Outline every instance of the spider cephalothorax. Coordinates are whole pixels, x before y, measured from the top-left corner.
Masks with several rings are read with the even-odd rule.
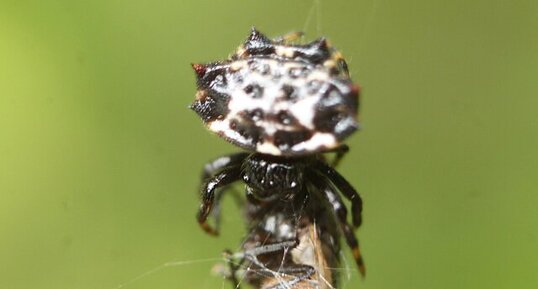
[[[350,81],[347,65],[338,51],[329,45],[325,39],[321,38],[306,45],[292,44],[285,40],[272,40],[253,29],[249,37],[228,60],[207,64],[192,64],[197,76],[198,91],[191,108],[198,113],[209,129],[234,144],[249,150],[272,155],[299,155],[320,152],[337,147],[343,140],[357,129],[358,125],[356,120],[359,88]]]
[[[286,199],[301,191],[303,186],[303,174],[305,167],[308,163],[303,158],[299,159],[293,158],[277,158],[269,155],[257,154],[252,154],[244,160],[242,167],[243,172],[242,179],[247,185],[247,194],[251,195],[256,198],[268,201],[272,199]]]

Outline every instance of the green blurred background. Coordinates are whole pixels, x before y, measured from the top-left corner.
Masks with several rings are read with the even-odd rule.
[[[347,57],[353,78],[363,86],[361,119],[365,128],[348,140],[352,150],[339,170],[361,191],[365,202],[364,224],[359,233],[369,276],[362,282],[351,264],[343,288],[475,288],[538,288],[538,45],[538,1],[523,1],[388,1],[382,0],[322,1],[320,6],[311,1],[270,0],[160,1],[0,1],[0,288],[127,288],[229,288],[210,272],[224,248],[236,249],[243,234],[243,220],[231,200],[226,200],[222,236],[216,239],[203,234],[193,218],[198,205],[196,190],[200,168],[208,159],[237,149],[207,132],[195,114],[187,109],[195,93],[194,77],[189,64],[226,58],[247,35],[252,24],[272,36],[303,28],[311,10],[306,39],[326,35]],[[198,261],[194,263],[160,268],[167,261]]]

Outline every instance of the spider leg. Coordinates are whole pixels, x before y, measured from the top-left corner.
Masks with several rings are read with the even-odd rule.
[[[198,222],[202,229],[208,233],[212,235],[218,235],[218,231],[212,227],[207,223],[207,216],[211,213],[215,200],[215,194],[216,190],[232,183],[240,179],[241,171],[241,166],[231,166],[223,169],[222,171],[211,178],[202,186],[201,194],[202,202],[199,209],[197,217]]]
[[[225,168],[231,166],[239,166],[250,153],[240,152],[242,153],[236,153],[219,157],[205,164],[201,176],[201,184],[203,185],[205,181],[206,181]],[[228,186],[224,186],[219,189],[215,194],[215,205],[211,213],[211,217],[215,220],[215,230],[219,232],[220,220],[220,207],[217,205],[220,203],[220,199],[223,194],[223,192],[229,190]],[[234,190],[234,196],[237,203],[240,203],[240,199]]]
[[[335,148],[326,151],[323,153],[335,153],[335,156],[333,160],[331,161],[330,166],[334,168],[337,167],[343,158],[349,151],[349,146],[345,144],[341,144],[341,145]]]
[[[359,194],[349,182],[333,168],[324,162],[319,159],[313,166],[314,171],[321,174],[333,183],[336,187],[347,199],[351,201],[352,221],[355,228],[359,227],[362,221],[362,200]]]
[[[225,168],[229,166],[233,166],[240,165],[244,160],[250,153],[242,152],[240,153],[236,153],[219,157],[205,164],[202,173],[201,178],[202,182],[213,176],[220,171]]]
[[[347,243],[352,251],[354,259],[362,276],[365,276],[365,268],[364,261],[361,254],[358,240],[354,234],[352,226],[348,223],[347,218],[348,212],[344,204],[337,191],[328,180],[313,176],[310,180],[319,191],[324,199],[331,205]]]
[[[220,231],[221,217],[221,205],[220,207],[222,197],[224,194],[224,192],[226,192],[230,189],[234,187],[230,185],[221,188],[215,191],[215,196],[213,204],[213,208],[207,218],[211,217],[214,221],[214,230],[218,232]]]

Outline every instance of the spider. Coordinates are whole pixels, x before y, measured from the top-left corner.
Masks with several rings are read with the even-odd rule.
[[[364,275],[365,269],[357,240],[353,232],[361,223],[362,201],[358,193],[348,181],[333,168],[349,149],[342,142],[358,128],[357,118],[359,87],[350,80],[347,64],[341,55],[324,37],[304,45],[292,43],[299,34],[293,34],[275,39],[270,39],[253,28],[248,38],[227,60],[205,64],[193,64],[198,86],[196,97],[191,107],[201,118],[209,130],[247,151],[220,157],[205,165],[201,193],[201,203],[197,217],[200,227],[211,235],[218,235],[218,229],[209,225],[208,217],[219,200],[216,191],[224,191],[234,182],[241,181],[245,183],[249,208],[256,216],[264,208],[298,211],[296,204],[305,203],[308,199],[328,205],[339,227],[352,251],[360,272]],[[352,224],[347,221],[347,209],[340,197],[339,192],[351,202]],[[337,153],[333,163],[329,164],[323,155],[330,152]],[[314,211],[306,217],[314,218],[318,217]],[[298,230],[297,226],[291,226],[292,230]]]

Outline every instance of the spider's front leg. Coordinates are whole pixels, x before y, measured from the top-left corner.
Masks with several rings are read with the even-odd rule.
[[[236,153],[219,157],[210,162],[206,163],[203,170],[201,177],[202,182],[206,181],[208,178],[212,177],[217,173],[227,167],[241,165],[243,161],[247,158],[250,153],[242,152],[240,153]]]
[[[218,230],[210,226],[207,222],[207,218],[211,211],[214,205],[215,199],[215,193],[217,189],[221,188],[230,184],[240,179],[241,173],[241,165],[231,165],[224,168],[218,173],[212,177],[207,180],[202,187],[201,192],[201,196],[202,202],[199,209],[197,217],[198,222],[202,229],[208,233],[212,235],[218,235]]]
[[[203,196],[207,188],[208,184],[212,182],[214,183],[216,178],[217,180],[223,176],[217,177],[218,174],[229,168],[240,166],[249,153],[242,152],[240,153],[236,153],[219,157],[205,164],[201,176],[201,185],[200,190]],[[201,227],[207,232],[213,235],[218,234],[218,229],[220,221],[220,214],[217,206],[220,199],[221,193],[227,189],[224,184],[219,186],[220,190],[219,192],[212,191],[212,197],[209,197],[211,204],[202,205],[200,210],[204,209],[205,210],[209,209],[206,216],[202,218],[203,212],[198,212],[198,220],[202,219],[200,223]],[[215,220],[216,227],[212,228],[206,223],[207,217],[211,211],[211,208],[214,208],[213,212],[213,216]]]
[[[205,184],[208,180],[210,178],[214,176],[225,168],[232,166],[240,166],[245,159],[250,155],[250,153],[244,152],[240,152],[219,157],[205,164],[201,176],[201,186]],[[215,194],[215,206],[214,206],[211,214],[213,219],[215,223],[215,227],[212,231],[219,231],[220,223],[220,208],[218,205],[224,191],[228,190],[228,187],[221,187]],[[237,194],[234,194],[237,203],[242,204],[242,201]],[[200,187],[200,191],[204,188]]]

